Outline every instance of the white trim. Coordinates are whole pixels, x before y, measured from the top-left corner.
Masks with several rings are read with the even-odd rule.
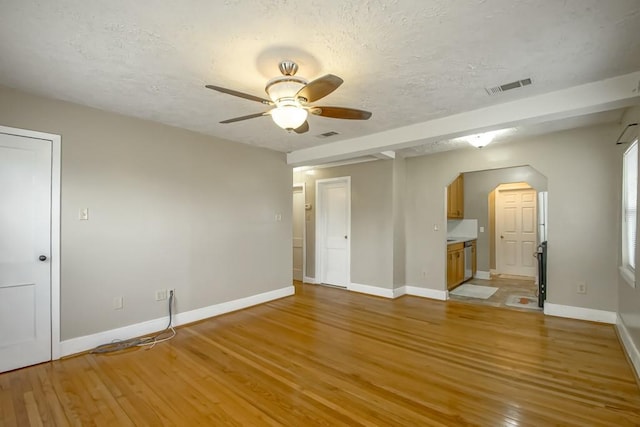
[[[302,257],[302,277],[304,282],[306,271],[306,212],[306,183],[302,182],[303,183],[294,183],[292,189],[300,188],[302,189],[303,204],[302,215],[303,215],[302,222]]]
[[[167,324],[167,316],[147,321],[89,335],[62,341],[60,345],[62,357],[90,350],[101,344],[109,343],[115,340],[141,336],[164,330]],[[294,285],[262,293],[185,312],[175,314],[173,318],[174,327],[217,316],[289,296],[294,295],[295,291]]]
[[[354,283],[350,283],[347,287],[348,291],[356,292],[387,298],[395,298],[393,289],[383,288],[376,286],[367,285]]]
[[[61,192],[60,175],[61,177],[61,136],[53,134],[46,133],[4,126],[0,126],[0,133],[5,133],[18,136],[46,140],[51,142],[51,246],[49,255],[51,270],[50,296],[51,302],[51,360],[55,360],[60,358],[60,242],[60,214]]]
[[[449,299],[448,291],[414,286],[405,286],[406,294],[409,295],[439,300],[445,301]]]
[[[491,275],[489,271],[481,271],[477,270],[475,275],[474,278],[485,280],[489,280],[491,279]]]
[[[303,279],[303,283],[314,284],[318,284],[321,282],[319,282],[313,277],[304,276]]]
[[[545,302],[544,307],[544,314],[554,316],[582,320],[612,324],[616,324],[617,316],[616,312],[593,309],[573,306],[562,305]]]
[[[631,271],[628,267],[624,266],[619,266],[619,271],[620,275],[627,284],[634,288],[636,287],[635,282],[635,277],[634,272]]]
[[[624,348],[635,370],[636,377],[640,380],[640,350],[633,340],[621,317],[619,315],[617,318],[616,327]]]
[[[393,298],[396,298],[404,295],[407,294],[406,287],[407,286],[401,286],[401,287],[393,289],[392,291],[393,293]]]
[[[332,162],[389,150],[397,150],[433,141],[442,140],[499,129],[510,128],[522,123],[532,124],[547,122],[554,119],[575,117],[628,106],[637,105],[640,93],[637,89],[640,71],[556,91],[490,106],[376,133],[295,150],[287,154],[287,164],[295,166]]]
[[[323,208],[324,203],[320,189],[326,184],[337,183],[341,182],[345,184],[347,205],[347,232],[348,239],[346,251],[347,264],[346,283],[347,287],[350,282],[351,264],[351,243],[352,239],[351,230],[351,176],[344,176],[335,178],[321,179],[316,180],[315,185],[315,189],[316,219],[315,224],[316,228],[315,245],[315,271],[317,283],[324,283],[325,279],[324,264],[322,247],[324,246],[325,235],[325,231],[324,219],[320,216],[324,214]]]

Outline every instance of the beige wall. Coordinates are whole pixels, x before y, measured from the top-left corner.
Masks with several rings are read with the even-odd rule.
[[[351,282],[361,284],[386,288],[392,288],[393,280],[393,214],[392,191],[394,162],[389,159],[345,166],[317,169],[312,176],[303,171],[294,173],[293,182],[298,183],[305,182],[306,203],[312,203],[312,209],[306,211],[306,277],[315,278],[315,217],[316,213],[315,186],[316,180],[347,176],[351,176]]]
[[[621,278],[618,281],[618,310],[620,319],[625,326],[634,342],[637,349],[640,349],[640,283],[638,271],[640,264],[640,250],[636,250],[636,288],[631,287],[626,281]],[[636,107],[635,109],[628,111],[623,120],[623,124],[619,130],[620,132],[627,123],[640,123],[640,107]],[[619,239],[618,246],[618,252],[620,255],[618,262],[621,263],[621,242]],[[622,170],[622,154],[618,159],[618,167]],[[622,151],[626,150],[629,145],[622,145]],[[640,220],[638,224],[640,227]]]
[[[406,159],[397,156],[393,161],[393,194],[392,196],[393,204],[393,282],[394,288],[404,286],[406,282],[405,276],[406,266],[406,244],[405,223],[406,183]]]
[[[471,148],[407,159],[407,191],[406,215],[407,261],[406,280],[408,285],[445,290],[446,216],[445,207],[445,188],[458,173],[523,165],[529,165],[548,178],[549,220],[548,301],[558,304],[613,311],[617,308],[617,266],[619,249],[620,187],[621,183],[620,160],[622,148],[614,144],[619,132],[618,126],[607,125],[550,134],[512,143],[490,145],[480,150]],[[588,291],[585,296],[575,293],[577,281],[587,281]],[[434,224],[440,229],[434,232]]]
[[[155,302],[155,290],[175,287],[178,313],[289,286],[292,278],[291,243],[291,168],[286,166],[284,154],[224,141],[183,130],[68,103],[47,99],[0,87],[0,124],[8,126],[62,135],[61,203],[61,337],[67,339],[166,316],[166,302]],[[78,221],[78,210],[81,206],[89,208],[90,221]],[[112,310],[112,298],[124,296],[124,310]],[[275,222],[275,213],[282,213],[282,222]]]
[[[495,232],[494,224],[490,223],[489,212],[489,193],[502,183],[526,182],[538,191],[547,191],[547,178],[529,166],[514,167],[464,173],[464,211],[466,219],[478,219],[478,227],[484,227],[484,233],[478,232],[477,249],[477,268],[481,271],[490,271],[492,267],[490,263],[492,253],[491,248],[491,237]]]

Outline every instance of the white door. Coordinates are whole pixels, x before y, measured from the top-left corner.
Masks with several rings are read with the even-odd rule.
[[[304,239],[305,211],[305,200],[304,187],[302,185],[293,187],[293,213],[292,217],[293,229],[293,279],[299,281],[303,281],[304,259],[304,247],[303,249]]]
[[[534,256],[537,244],[536,193],[535,189],[505,189],[500,191],[500,187],[497,192],[496,206],[497,254],[497,261],[498,273],[522,276],[535,277],[537,273],[537,262]]]
[[[316,264],[319,275],[318,280],[322,283],[345,287],[349,285],[350,277],[350,245],[349,241],[350,227],[350,177],[316,181],[317,207],[317,239],[319,246],[317,252],[319,256]]]
[[[51,216],[52,154],[51,141],[0,133],[0,372],[51,360],[51,265],[49,260],[51,252]]]

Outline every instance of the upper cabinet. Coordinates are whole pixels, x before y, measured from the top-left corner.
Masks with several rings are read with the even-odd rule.
[[[447,219],[464,219],[464,187],[463,174],[461,174],[448,186],[447,211]]]

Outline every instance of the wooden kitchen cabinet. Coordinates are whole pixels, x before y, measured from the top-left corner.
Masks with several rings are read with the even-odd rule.
[[[448,245],[447,254],[447,289],[450,290],[464,281],[464,243],[455,243],[457,244]]]
[[[464,219],[464,183],[463,174],[461,174],[448,186],[447,208],[447,219]]]

